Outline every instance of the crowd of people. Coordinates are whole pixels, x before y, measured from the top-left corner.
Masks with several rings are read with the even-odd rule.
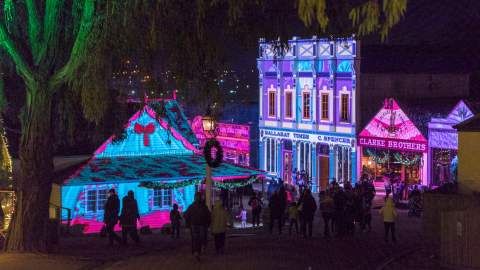
[[[375,197],[375,189],[372,183],[367,181],[359,183],[353,188],[348,182],[342,187],[334,180],[325,191],[320,192],[319,197],[320,210],[324,225],[324,237],[328,238],[333,235],[340,237],[354,233],[357,226],[359,231],[371,231],[371,211],[373,198]],[[269,228],[271,233],[276,226],[280,235],[287,220],[289,224],[289,233],[291,236],[293,228],[297,234],[303,234],[304,238],[312,235],[313,218],[317,208],[317,204],[309,188],[306,188],[298,194],[298,200],[294,200],[297,196],[287,196],[290,194],[284,186],[282,186],[272,194],[269,200],[270,217],[269,222]]]
[[[298,194],[286,185],[282,184],[269,195],[268,202],[268,211],[267,220],[270,233],[277,227],[278,233],[282,234],[285,224],[289,225],[288,234],[302,235],[306,238],[312,238],[315,214],[319,205],[320,214],[324,224],[323,237],[328,238],[334,236],[340,238],[351,235],[358,231],[363,232],[371,232],[372,208],[372,202],[375,196],[375,189],[372,182],[365,178],[353,187],[349,183],[345,183],[342,188],[336,181],[332,181],[325,191],[320,192],[318,204],[311,191],[307,186]],[[209,230],[213,236],[216,254],[223,254],[225,246],[226,232],[229,225],[233,225],[232,218],[237,218],[244,229],[247,225],[247,217],[251,217],[251,224],[255,227],[260,226],[260,218],[263,207],[263,201],[261,195],[254,192],[248,201],[250,212],[240,203],[238,214],[231,213],[221,200],[216,201],[211,210],[208,208],[202,193],[196,192],[194,201],[182,215],[177,204],[173,204],[170,214],[170,224],[172,238],[180,238],[181,225],[183,219],[191,234],[192,246],[192,254],[198,259],[205,252]],[[108,236],[110,246],[117,242],[123,245],[127,245],[127,237],[130,236],[134,242],[141,243],[137,230],[137,223],[140,219],[137,203],[132,190],[122,199],[122,208],[120,212],[120,202],[115,190],[111,189],[105,205],[104,217],[105,229]],[[383,217],[385,228],[385,242],[391,234],[391,240],[395,243],[395,220],[397,215],[394,200],[387,194],[384,206],[380,209],[380,213]],[[122,238],[114,232],[114,228],[117,223],[122,227]]]

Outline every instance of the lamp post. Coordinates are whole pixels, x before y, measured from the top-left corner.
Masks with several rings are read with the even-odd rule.
[[[202,117],[202,123],[204,132],[206,137],[206,142],[209,138],[207,137],[215,137],[214,135],[216,127],[216,122],[214,118],[211,114],[211,112],[209,108],[206,115]],[[206,162],[206,168],[205,189],[205,196],[207,206],[211,211],[212,201],[211,203],[212,195],[212,184],[211,167]]]

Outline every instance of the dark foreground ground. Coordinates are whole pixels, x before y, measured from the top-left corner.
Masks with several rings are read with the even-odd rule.
[[[275,231],[273,235],[265,233],[263,229],[248,229],[231,231],[227,239],[226,254],[219,256],[214,254],[212,241],[209,242],[206,255],[198,262],[191,256],[189,235],[185,231],[181,240],[172,240],[168,235],[162,235],[157,232],[152,235],[143,236],[141,246],[131,246],[126,248],[116,247],[107,250],[105,239],[92,236],[65,238],[56,253],[51,255],[19,254],[0,254],[0,270],[58,269],[79,270],[135,269],[133,270],[188,269],[200,270],[205,269],[249,270],[254,269],[286,269],[290,270],[305,269],[439,269],[438,260],[433,254],[433,246],[424,240],[421,233],[421,219],[407,217],[406,210],[399,210],[399,219],[397,223],[397,244],[385,243],[383,239],[383,222],[375,209],[373,220],[373,230],[369,233],[358,233],[351,237],[340,239],[323,239],[322,233],[323,225],[319,218],[315,221],[314,238],[308,239],[287,234],[279,235]]]

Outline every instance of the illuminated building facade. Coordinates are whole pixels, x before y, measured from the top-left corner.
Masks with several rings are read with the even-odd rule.
[[[446,117],[442,118],[436,117],[432,117],[430,122],[428,124],[428,145],[429,157],[428,161],[429,167],[429,178],[431,181],[430,185],[437,186],[450,182],[455,181],[457,177],[458,158],[457,154],[458,148],[458,133],[454,126],[464,121],[473,117],[479,104],[474,104],[461,100],[458,103]]]
[[[118,193],[120,200],[131,190],[134,192],[141,218],[141,225],[153,228],[161,228],[164,224],[169,223],[169,212],[173,204],[177,204],[182,212],[193,202],[195,191],[201,187],[205,179],[206,162],[198,148],[198,142],[181,108],[175,99],[163,100],[165,114],[158,117],[150,103],[131,117],[126,126],[125,138],[115,142],[112,137],[96,150],[92,158],[74,174],[66,180],[58,191],[61,195],[61,207],[71,210],[71,225],[83,225],[83,232],[88,233],[99,232],[103,225],[104,206],[107,199],[109,189],[114,188]],[[212,178],[214,187],[228,189],[251,183],[263,174],[259,171],[227,163],[223,163],[218,167],[212,169]],[[62,217],[64,221],[68,218],[65,211]]]
[[[250,127],[246,125],[223,123],[217,123],[216,128],[216,139],[222,147],[223,151],[223,160],[230,163],[243,166],[250,166]],[[201,148],[205,145],[206,140],[212,136],[203,132],[202,120],[202,116],[196,116],[192,122],[192,127]]]
[[[403,182],[407,186],[415,184],[420,185],[427,185],[428,181],[427,168],[428,144],[426,139],[420,131],[404,112],[393,98],[385,99],[383,106],[363,130],[358,134],[359,169],[360,174],[368,174],[373,178],[377,187],[381,188],[385,187],[390,189],[390,185],[394,182]],[[390,183],[384,183],[384,177],[388,175]]]
[[[288,47],[282,57],[276,56],[274,43],[260,40],[257,64],[259,72],[259,130],[260,134],[259,151],[260,169],[267,171],[271,178],[280,178],[288,183],[294,183],[297,179],[295,171],[302,172],[307,175],[313,191],[318,192],[325,189],[329,182],[335,179],[341,184],[347,182],[355,183],[357,158],[355,137],[357,124],[358,100],[359,49],[354,39],[341,39],[333,40],[314,38],[310,39],[293,39],[288,42]]]

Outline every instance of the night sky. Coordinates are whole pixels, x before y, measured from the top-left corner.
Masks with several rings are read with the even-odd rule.
[[[375,34],[362,38],[362,55],[363,72],[375,72],[379,70],[388,70],[402,72],[422,72],[426,73],[453,72],[470,72],[480,69],[480,1],[474,0],[409,0],[405,17],[399,24],[394,27],[386,41],[382,43],[379,36]],[[228,57],[233,69],[241,71],[256,68],[257,48],[244,48],[232,49]],[[409,65],[410,58],[418,58],[415,66]],[[303,26],[299,24],[299,33],[304,32]]]

